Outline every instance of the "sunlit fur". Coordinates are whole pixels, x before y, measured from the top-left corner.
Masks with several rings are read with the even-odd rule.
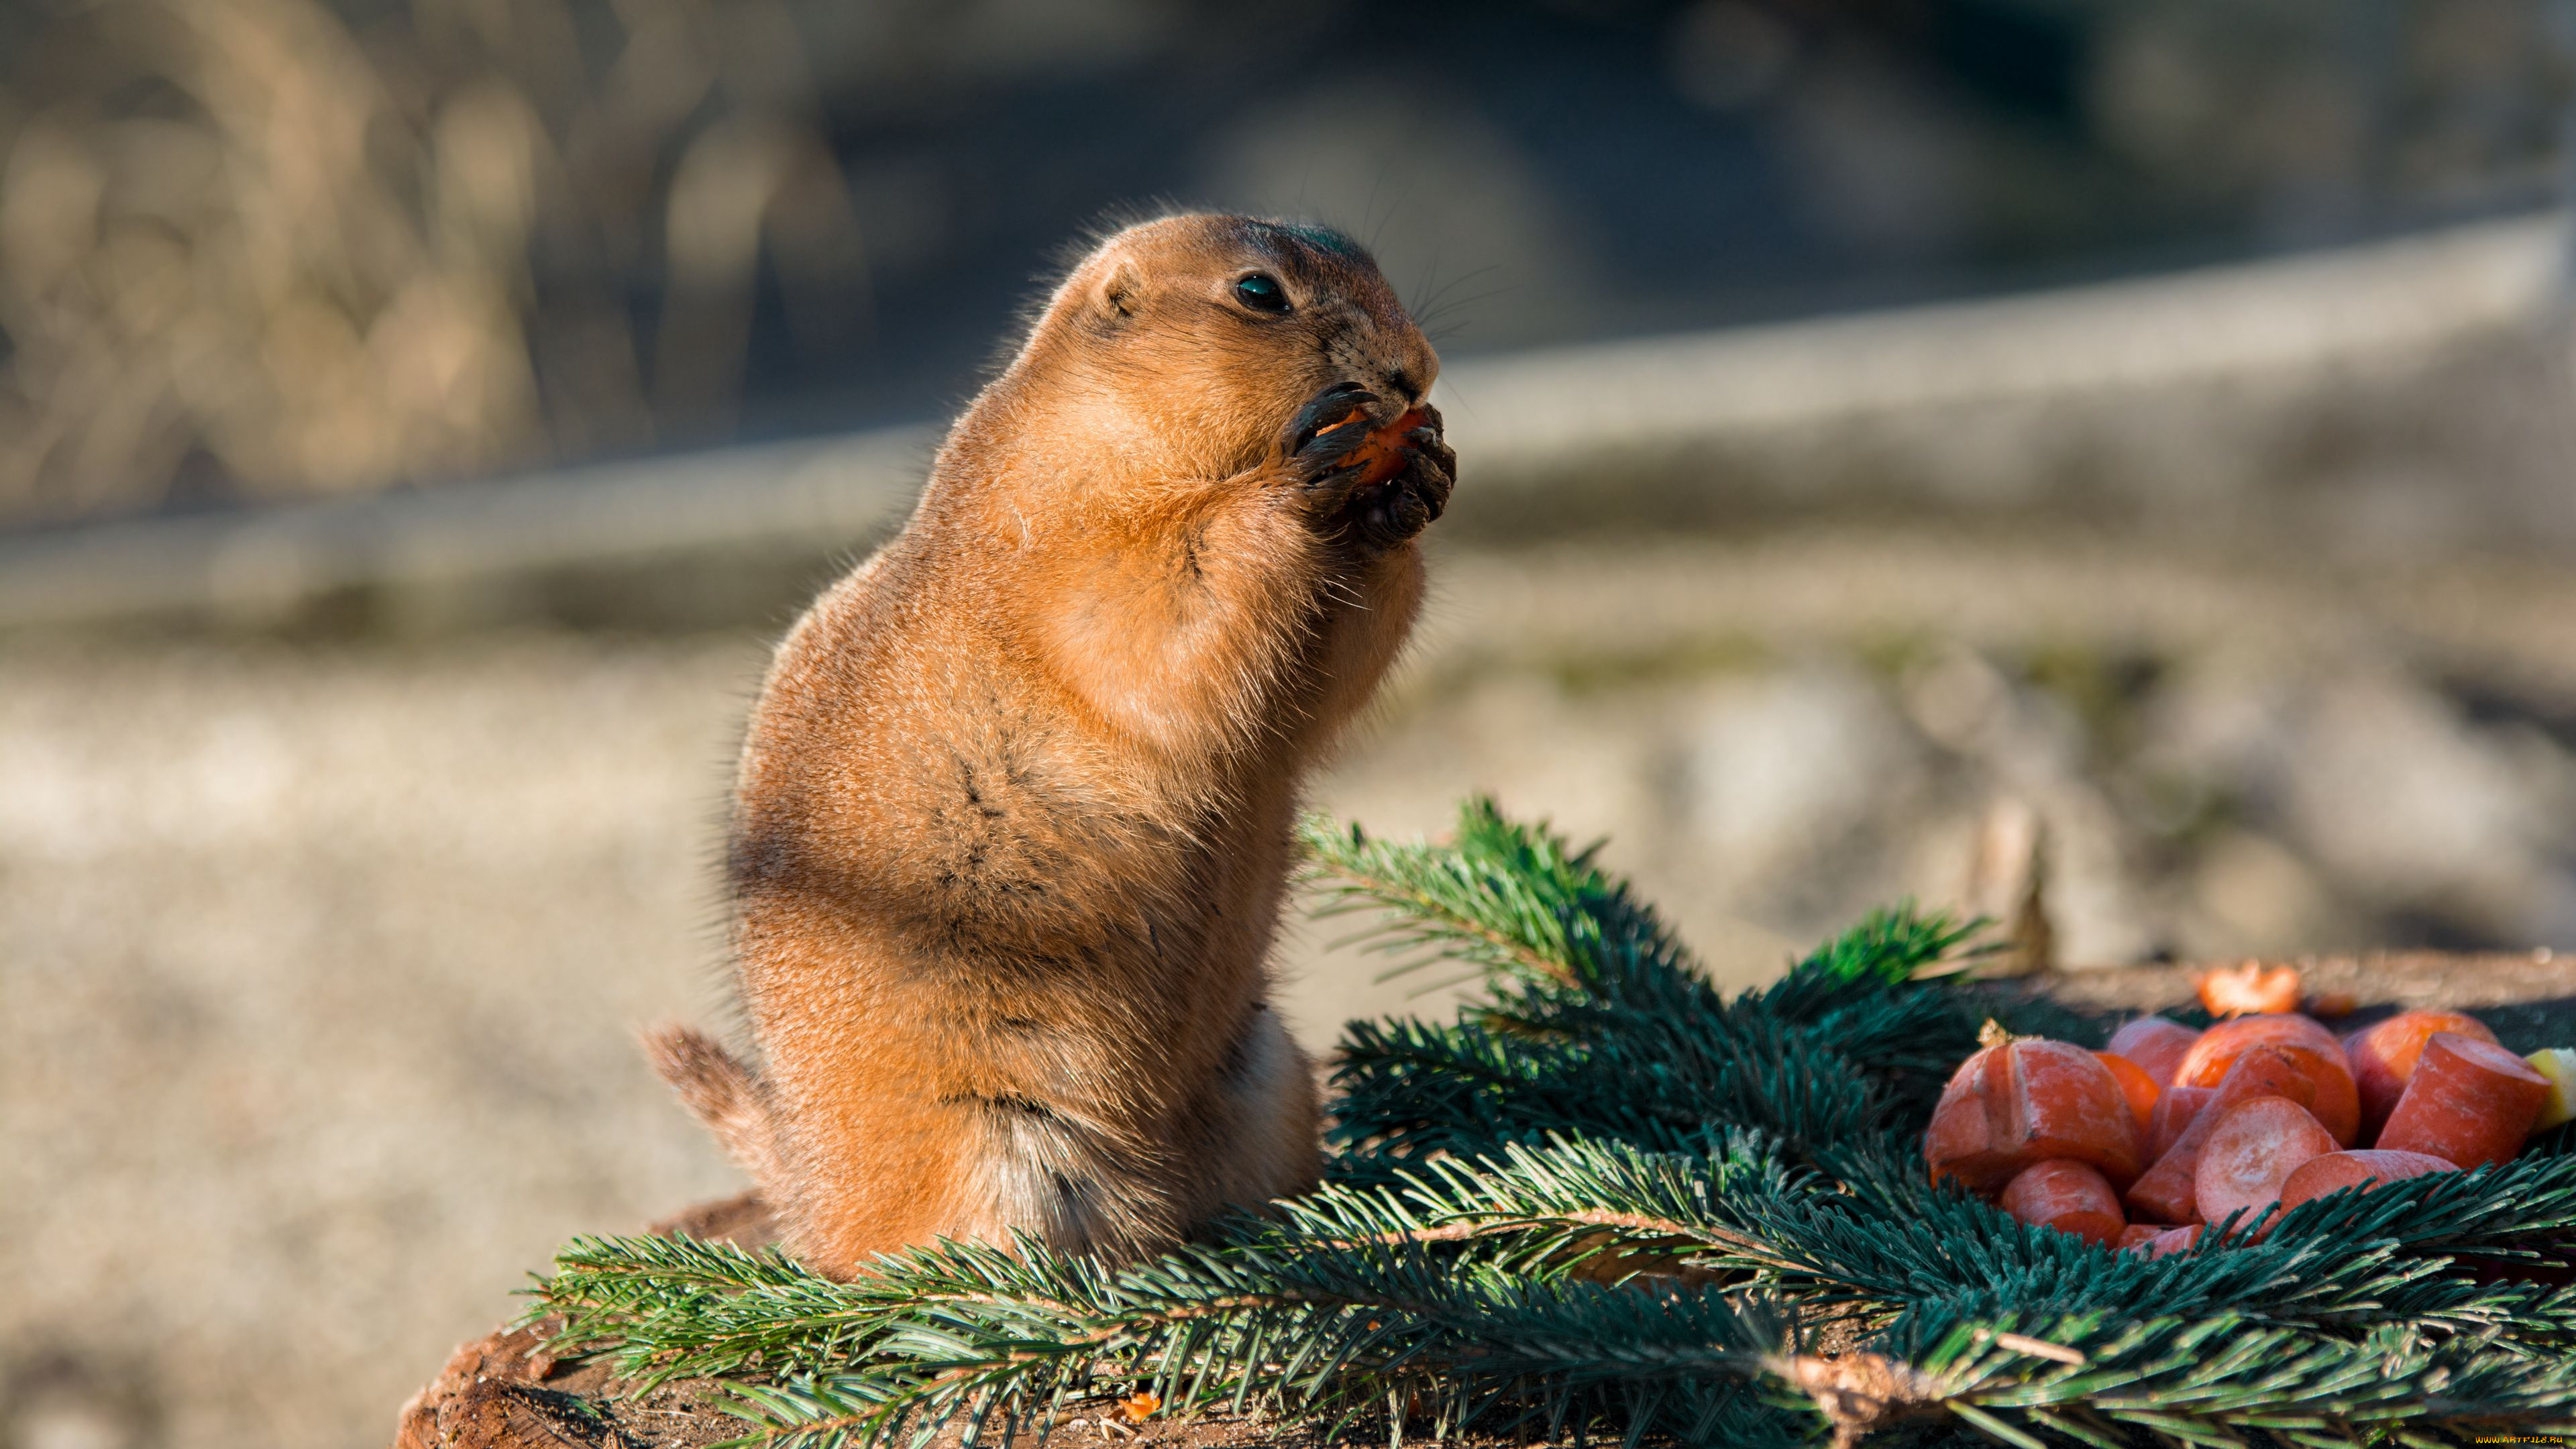
[[[1282,437],[1301,406],[1336,381],[1364,383],[1387,420],[1428,390],[1438,362],[1367,256],[1334,234],[1231,217],[1175,216],[1106,239],[1054,292],[1015,358],[957,420],[905,532],[823,595],[778,649],[741,762],[731,853],[740,988],[766,1062],[756,1076],[684,1028],[656,1043],[666,1073],[757,1174],[805,1259],[836,1276],[863,1272],[872,1255],[943,1236],[1003,1240],[1016,1228],[1065,1247],[1126,1256],[1170,1241],[1220,1210],[1308,1188],[1318,1170],[1317,1108],[1310,1066],[1266,1004],[1266,966],[1287,881],[1299,777],[1371,692],[1407,636],[1423,587],[1414,543],[1369,544],[1319,518]],[[1297,305],[1289,317],[1257,317],[1232,298],[1233,280],[1255,268],[1280,278]]]

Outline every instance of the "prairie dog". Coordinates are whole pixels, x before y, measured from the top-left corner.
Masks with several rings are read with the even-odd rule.
[[[1426,399],[1438,360],[1365,251],[1333,231],[1237,216],[1181,215],[1133,226],[1102,241],[1051,294],[1015,357],[955,422],[903,533],[821,596],[780,645],[752,719],[739,773],[729,852],[738,982],[764,1061],[756,1074],[697,1031],[668,1027],[647,1039],[662,1072],[756,1177],[804,1260],[840,1278],[863,1273],[874,1255],[946,1236],[1006,1243],[1016,1229],[1056,1247],[1126,1258],[1168,1244],[1222,1210],[1308,1189],[1318,1178],[1317,1104],[1309,1064],[1267,1004],[1266,965],[1290,869],[1299,776],[1368,697],[1408,635],[1424,587],[1416,535],[1445,508],[1456,464]]]

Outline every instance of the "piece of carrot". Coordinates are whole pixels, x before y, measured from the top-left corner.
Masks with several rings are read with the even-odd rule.
[[[2438,1032],[2427,1038],[2407,1085],[2375,1145],[2380,1149],[2428,1153],[2468,1168],[2507,1162],[2519,1153],[2549,1093],[2549,1081],[2522,1059],[2493,1042],[2462,1033]]]
[[[2140,1167],[2137,1124],[2118,1081],[2094,1053],[2067,1043],[2032,1038],[1984,1048],[1964,1061],[1946,1088],[1924,1137],[1925,1159],[1934,1181],[1954,1180],[1989,1196],[2034,1162],[2063,1157],[2092,1164],[2117,1186],[2134,1180]]]
[[[2304,1014],[2317,1018],[2343,1018],[2358,1009],[2359,999],[2353,992],[2339,989],[2311,994],[2300,1003],[2299,1010]]]
[[[2105,1048],[2110,1053],[2126,1057],[2146,1070],[2160,1088],[2172,1085],[2177,1066],[2202,1033],[2158,1015],[2136,1018],[2125,1024],[2113,1034]]]
[[[2306,1053],[2299,1060],[2315,1086],[2310,1108],[2341,1145],[2350,1146],[2358,1140],[2360,1121],[2358,1091],[2340,1042],[2316,1020],[2290,1012],[2241,1017],[2216,1024],[2203,1033],[2176,1070],[2176,1083],[2210,1087],[2223,1080],[2236,1055],[2258,1043]]]
[[[1365,470],[1360,477],[1361,487],[1382,483],[1402,470],[1404,461],[1401,451],[1406,434],[1423,423],[1427,415],[1417,408],[1407,412],[1386,425],[1365,435],[1350,453],[1337,460],[1343,466],[1364,462]],[[1355,410],[1354,417],[1363,415]]]
[[[2130,1249],[2152,1259],[2189,1250],[2197,1241],[2201,1232],[2201,1224],[2190,1224],[2168,1228]]]
[[[2116,1246],[2122,1249],[2135,1249],[2141,1247],[2156,1236],[2171,1230],[2172,1225],[2157,1223],[2134,1223],[2124,1227]]]
[[[2095,1055],[2112,1071],[2120,1086],[2142,1134],[2146,1133],[2157,1100],[2161,1093],[2159,1085],[2144,1068],[2129,1058],[2113,1053],[2096,1051]]]
[[[2452,1032],[2494,1043],[2494,1033],[2476,1018],[2448,1010],[2417,1009],[2405,1011],[2347,1035],[2343,1042],[2360,1096],[2362,1141],[2376,1141],[2411,1077],[2427,1039],[2438,1032]]]
[[[2216,1094],[2216,1088],[2177,1086],[2168,1087],[2158,1098],[2148,1129],[2145,1156],[2151,1163],[2162,1158],[2168,1152],[2197,1115]]]
[[[2222,1079],[2237,1054],[2255,1045],[2291,1045],[2341,1053],[2341,1044],[2320,1022],[2296,1013],[2276,1013],[2245,1017],[2218,1023],[2200,1033],[2177,1067],[2174,1081],[2185,1085],[2212,1086]]]
[[[2287,1013],[2296,1011],[2302,994],[2300,973],[2293,966],[2264,967],[2259,961],[2247,960],[2238,966],[2205,972],[2199,979],[2198,993],[2203,1006],[2215,1016],[2225,1017],[2253,1013]]]
[[[2241,1210],[2250,1215],[2238,1221],[2238,1230],[2261,1225],[2278,1207],[2286,1180],[2304,1162],[2338,1150],[2334,1138],[2310,1111],[2285,1097],[2257,1097],[2226,1107],[2209,1135],[2195,1168],[2195,1203],[2205,1221],[2218,1222]]]
[[[2284,1211],[2309,1200],[2343,1188],[2395,1181],[2428,1173],[2458,1171],[2457,1165],[2443,1158],[2419,1152],[2380,1149],[2337,1151],[2320,1155],[2297,1166],[2282,1185],[2279,1200]]]
[[[2179,1081],[2206,1070],[2208,1062],[2223,1061],[2254,1044],[2286,1044],[2341,1048],[2340,1040],[2319,1021],[2299,1013],[2268,1013],[2216,1023],[2199,1034],[2176,1073]]]
[[[2292,1050],[2258,1045],[2238,1055],[2210,1099],[2186,1125],[2172,1146],[2127,1191],[2123,1199],[2136,1218],[2187,1224],[2204,1220],[2197,1206],[2196,1171],[2206,1140],[2225,1110],[2245,1100],[2265,1096],[2281,1096],[2304,1105],[2313,1099],[2314,1085]]]
[[[2032,1164],[2014,1177],[2001,1194],[2000,1206],[2019,1222],[2050,1227],[2102,1244],[2113,1244],[2127,1225],[2115,1193],[2100,1171],[2088,1163],[2067,1159],[2052,1159]]]
[[[2315,1089],[2310,1111],[2334,1137],[2338,1147],[2352,1147],[2359,1139],[2359,1111],[2357,1090],[2340,1050],[2318,1051],[2303,1047],[2285,1045],[2281,1047],[2301,1063]]]

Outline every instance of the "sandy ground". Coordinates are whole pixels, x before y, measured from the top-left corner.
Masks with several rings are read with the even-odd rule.
[[[711,863],[734,740],[765,650],[757,637],[480,636],[421,645],[18,641],[0,651],[0,1443],[21,1449],[351,1445],[389,1436],[393,1411],[571,1233],[622,1228],[736,1187],[736,1177],[646,1073],[629,1033],[660,1016],[727,1020]],[[2541,701],[2568,699],[2565,579],[2523,584],[2486,606],[2496,576],[2352,597],[2266,576],[2116,569],[2060,548],[1980,557],[1839,545],[1571,555],[1548,564],[1455,560],[1419,662],[1372,731],[1319,786],[1318,803],[1396,833],[1437,829],[1460,790],[1482,786],[1610,847],[1728,980],[1751,981],[1858,906],[1956,877],[1967,825],[1999,777],[1982,758],[2055,758],[2014,720],[2059,718],[2016,672],[1987,700],[1957,650],[2008,660],[2053,638],[2178,659],[2251,642],[2329,677],[2405,678],[2412,647]],[[2386,927],[2334,904],[2365,893],[2290,814],[2238,813],[2230,830],[2275,844],[2213,896],[2205,860],[2175,866],[2128,834],[2119,774],[2075,748],[2032,792],[2066,807],[2065,934],[2086,951]],[[1304,925],[1283,952],[1284,1006],[1318,1046],[1345,1016],[1405,1008],[1406,983],[1374,983],[1375,961],[1320,951],[1329,929]],[[2493,738],[2492,712],[2436,714],[2456,746],[2530,764],[2496,791],[2556,806],[2565,750],[2541,724]],[[2546,915],[2566,848],[2501,813],[2487,822],[2528,867],[2503,885],[2493,935]],[[2210,901],[2272,900],[2280,881],[2316,892],[2317,916],[2234,925]],[[1960,690],[1986,702],[1985,735],[1961,725]]]

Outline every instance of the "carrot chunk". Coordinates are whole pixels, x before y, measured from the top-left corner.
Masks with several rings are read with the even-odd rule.
[[[2299,1009],[2303,1014],[2319,1018],[2341,1018],[2349,1015],[2358,1008],[2359,1000],[2355,994],[2346,990],[2330,990],[2312,994],[2301,1003]]]
[[[2549,1079],[2495,1042],[2460,1033],[2437,1032],[2426,1040],[2411,1077],[2376,1144],[2379,1149],[2428,1153],[2468,1168],[2508,1161],[2519,1153],[2550,1092]]]
[[[2320,1023],[2303,1015],[2280,1013],[2242,1017],[2215,1025],[2203,1033],[2176,1070],[2176,1083],[2210,1087],[2223,1080],[2235,1056],[2258,1043],[2294,1051],[2314,1086],[2313,1097],[2306,1104],[2343,1146],[2357,1142],[2360,1128],[2359,1098],[2352,1071],[2341,1045]]]
[[[2053,1159],[2035,1163],[2015,1176],[2003,1191],[1999,1205],[2019,1222],[2052,1227],[2104,1245],[2116,1242],[2126,1225],[2117,1197],[2100,1171],[2089,1163],[2066,1159]]]
[[[2157,1258],[2188,1250],[2196,1243],[2201,1232],[2201,1224],[2189,1224],[2165,1229],[2142,1243],[2134,1245],[2131,1249],[2150,1259]]]
[[[2494,1043],[2493,1031],[2475,1018],[2453,1011],[2418,1009],[2403,1012],[2348,1035],[2343,1044],[2359,1091],[2363,1140],[2376,1140],[2415,1070],[2426,1041],[2437,1032],[2451,1032]]]
[[[2142,1134],[2146,1132],[2157,1100],[2161,1093],[2159,1085],[2144,1068],[2127,1057],[2107,1052],[2095,1052],[2096,1056],[2112,1071],[2120,1086]]]
[[[2404,1179],[2429,1173],[2459,1171],[2453,1162],[2425,1153],[2382,1149],[2338,1151],[2319,1155],[2297,1166],[2283,1183],[2279,1198],[2283,1211],[2338,1189]]]
[[[2274,1013],[2220,1022],[2200,1034],[2176,1069],[2175,1082],[2209,1087],[2224,1078],[2229,1065],[2240,1052],[2256,1045],[2302,1046],[2322,1051],[2330,1048],[2339,1055],[2342,1045],[2319,1021],[2293,1013]]]
[[[2147,1242],[2161,1234],[2171,1230],[2172,1225],[2157,1223],[2136,1223],[2125,1226],[2116,1245],[2122,1249],[2135,1249],[2143,1247]]]
[[[2161,1159],[2173,1146],[2191,1122],[2216,1094],[2216,1088],[2172,1086],[2160,1094],[2152,1114],[2147,1134],[2147,1157],[2150,1162]]]
[[[2314,1085],[2292,1050],[2261,1044],[2238,1055],[2212,1096],[2183,1129],[2171,1147],[2127,1190],[2124,1200],[2137,1218],[2187,1224],[2204,1220],[2197,1204],[2196,1171],[2208,1137],[2228,1108],[2247,1100],[2267,1096],[2285,1097],[2303,1106],[2313,1099]]]
[[[2241,1210],[2251,1212],[2238,1228],[2258,1225],[2278,1209],[2286,1179],[2305,1162],[2338,1150],[2334,1138],[2307,1109],[2286,1097],[2256,1097],[2227,1107],[2208,1137],[2195,1169],[2195,1201],[2203,1218],[2216,1223]]]
[[[1352,451],[1337,461],[1346,466],[1357,462],[1366,465],[1360,480],[1362,487],[1381,483],[1401,472],[1405,462],[1401,453],[1406,433],[1424,423],[1427,415],[1417,408],[1407,412],[1386,425],[1367,434]],[[1363,413],[1355,410],[1351,417],[1363,417]],[[1346,425],[1352,418],[1346,418],[1338,426]]]
[[[1924,1137],[1925,1160],[1934,1180],[1954,1180],[1990,1197],[2031,1164],[2058,1157],[2090,1163],[2117,1186],[2134,1180],[2140,1167],[2137,1123],[2117,1079],[2094,1053],[2067,1043],[2033,1039],[1986,1047],[1965,1060],[1949,1082]]]
[[[2248,960],[2235,967],[2211,971],[2200,976],[2197,990],[2204,1007],[2215,1016],[2296,1012],[2301,998],[2301,978],[2296,968],[2285,966],[2266,968],[2258,961]]]
[[[2151,1015],[2130,1021],[2113,1034],[2105,1049],[2112,1054],[2124,1056],[2144,1068],[2160,1089],[2172,1085],[2176,1069],[2184,1056],[2199,1037],[2201,1033],[2162,1016]]]

